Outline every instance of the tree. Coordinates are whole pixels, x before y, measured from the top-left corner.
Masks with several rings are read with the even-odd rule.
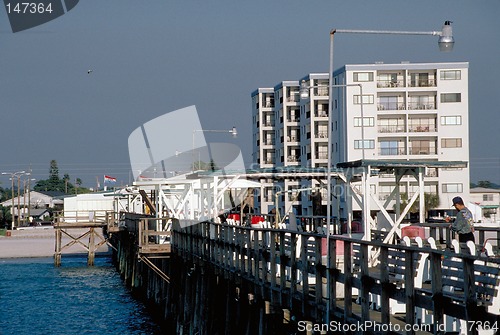
[[[424,193],[424,213],[426,220],[429,210],[436,208],[440,205],[439,195],[432,193]],[[401,199],[400,208],[400,212],[402,212],[409,202],[407,193],[403,193],[400,195]],[[419,213],[419,203],[417,198],[410,208],[409,213]]]
[[[478,181],[478,182],[477,186],[479,187],[486,188],[492,188],[492,185],[490,181],[486,180],[481,180],[483,181]]]
[[[196,161],[192,164],[192,167],[193,171],[197,171],[201,170],[206,171],[214,171],[219,169],[215,163],[215,162],[212,158],[209,163],[204,162],[200,160]]]
[[[12,221],[11,210],[10,212],[10,207],[8,207],[0,206],[0,227],[9,227]]]
[[[69,174],[65,173],[62,179],[59,176],[59,169],[56,160],[50,160],[49,178],[44,180],[38,180],[34,187],[34,191],[54,191],[61,192],[67,194],[74,194],[76,190],[74,185],[69,182],[70,178]],[[78,193],[87,193],[91,191],[86,188],[82,188],[81,186],[83,183],[80,178],[76,178],[76,184],[79,188]]]

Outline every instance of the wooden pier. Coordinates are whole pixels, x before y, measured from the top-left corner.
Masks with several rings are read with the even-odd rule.
[[[370,242],[332,234],[328,242],[325,235],[277,229],[261,229],[204,222],[199,224],[173,230],[172,241],[172,252],[201,268],[206,267],[218,269],[220,275],[242,286],[250,283],[254,289],[252,299],[264,301],[281,314],[291,313],[296,319],[323,325],[333,320],[346,324],[364,324],[371,322],[382,330],[384,325],[399,324],[399,329],[411,329],[395,333],[420,333],[414,329],[419,325],[428,333],[456,332],[461,329],[463,333],[473,334],[491,329],[493,325],[499,326],[500,304],[499,283],[500,259],[461,253],[453,253],[432,243],[419,246],[413,243],[406,245],[383,244],[377,241]],[[369,264],[370,253],[378,252],[378,265]]]
[[[61,264],[63,252],[67,250],[74,245],[80,246],[87,255],[87,263],[90,267],[94,265],[95,257],[97,250],[102,246],[108,242],[102,230],[107,229],[109,220],[106,216],[102,217],[90,216],[80,217],[76,216],[72,217],[65,216],[60,212],[56,217],[54,225],[55,235],[55,242],[54,265],[58,267]],[[63,245],[63,237],[69,238],[68,242]]]

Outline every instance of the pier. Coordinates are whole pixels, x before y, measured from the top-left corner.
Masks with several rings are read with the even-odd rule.
[[[157,251],[146,255],[140,252],[139,243],[141,226],[133,223],[122,231],[118,237],[117,267],[129,286],[144,293],[147,300],[156,306],[177,331],[182,328],[184,333],[211,333],[212,322],[246,311],[247,315],[239,315],[241,322],[259,334],[281,333],[286,334],[301,325],[320,326],[333,322],[337,325],[372,325],[371,333],[433,333],[454,332],[469,328],[465,333],[483,333],[499,322],[500,308],[499,283],[500,259],[490,256],[463,252],[466,246],[446,240],[447,230],[444,225],[429,224],[429,229],[435,237],[428,240],[406,238],[397,244],[386,244],[376,240],[368,241],[343,235],[331,235],[328,240],[324,234],[270,228],[256,228],[208,222],[182,227],[173,219],[170,251]],[[223,309],[206,312],[221,300],[228,303]],[[370,254],[378,253],[378,262],[374,265],[370,261]],[[222,329],[240,329],[228,322]],[[388,332],[385,326],[389,324],[400,331]],[[445,249],[448,242],[456,250]],[[174,317],[173,311],[183,311]],[[213,320],[201,322],[205,318]],[[423,331],[414,331],[418,327]]]
[[[74,245],[80,246],[87,255],[87,264],[93,267],[96,253],[99,248],[108,242],[102,230],[106,229],[111,221],[111,218],[107,212],[100,216],[93,211],[91,215],[82,216],[60,213],[56,215],[54,224],[55,236],[55,242],[54,265],[58,267],[61,265],[63,252]],[[63,244],[63,236],[70,240]]]
[[[437,334],[452,332],[489,334],[498,325],[500,312],[500,260],[496,256],[500,228],[478,228],[479,245],[461,245],[454,238],[448,224],[426,223],[421,215],[419,222],[403,230],[397,231],[409,208],[422,195],[424,167],[403,162],[398,165],[378,164],[377,169],[385,173],[393,170],[398,181],[405,173],[414,176],[420,187],[404,209],[389,217],[388,200],[384,204],[374,201],[393,226],[388,230],[375,228],[372,217],[363,213],[362,225],[341,235],[340,222],[334,220],[329,227],[321,217],[302,218],[293,225],[278,221],[275,215],[255,215],[243,212],[244,200],[238,212],[220,214],[225,202],[224,192],[234,187],[239,198],[245,199],[246,191],[237,190],[256,184],[239,179],[240,175],[203,174],[163,180],[142,180],[118,197],[126,202],[121,207],[128,209],[106,214],[104,223],[95,219],[84,223],[89,230],[89,244],[84,245],[91,260],[91,224],[106,224],[107,238],[114,248],[113,256],[117,269],[129,287],[149,304],[169,331],[181,334],[204,334],[223,333],[262,334],[323,333],[336,333],[330,326],[345,327],[352,333],[396,334]],[[360,180],[366,186],[373,171],[373,162],[358,162],[346,177],[341,171],[335,172],[335,178],[352,188]],[[363,209],[371,210],[368,197],[356,191],[353,196]],[[320,171],[306,171],[302,177],[323,178]],[[390,195],[399,205],[397,188]],[[258,171],[256,179],[266,175]]]

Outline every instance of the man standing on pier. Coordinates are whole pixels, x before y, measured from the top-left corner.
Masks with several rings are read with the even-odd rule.
[[[458,233],[460,243],[465,243],[468,241],[475,241],[474,236],[473,216],[469,209],[465,206],[463,201],[461,197],[457,196],[458,197],[453,198],[453,206],[458,212],[454,221],[450,226],[453,231]],[[447,216],[447,223],[451,219]]]

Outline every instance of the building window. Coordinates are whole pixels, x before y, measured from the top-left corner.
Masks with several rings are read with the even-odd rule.
[[[463,184],[459,183],[447,183],[449,184],[444,184],[442,185],[442,189],[443,193],[462,193],[463,191]]]
[[[378,100],[379,101],[379,105],[377,107],[378,110],[405,110],[404,99],[397,96],[380,96]]]
[[[493,195],[491,194],[483,194],[483,201],[493,201]]]
[[[446,103],[461,102],[461,93],[442,93],[441,96],[441,103]]]
[[[357,149],[374,149],[375,145],[374,146],[375,141],[373,140],[355,140],[354,143],[354,148]]]
[[[462,146],[462,139],[460,138],[450,138],[444,139],[445,138],[441,139],[441,147],[444,148],[461,148]]]
[[[460,80],[461,78],[461,71],[459,70],[444,70],[440,72],[440,76],[441,80]]]
[[[404,155],[405,153],[404,142],[395,140],[396,141],[382,141],[379,143],[380,147],[380,155]]]
[[[374,96],[372,95],[363,95],[362,101],[363,99],[363,104],[373,104],[374,102]],[[361,95],[354,95],[353,98],[353,103],[356,104],[361,104]]]
[[[442,116],[441,119],[441,125],[461,125],[462,123],[462,117],[460,116]]]
[[[360,126],[367,127],[373,127],[374,125],[374,118],[372,117],[363,117],[363,122],[361,122],[362,117],[355,117],[354,120],[354,126],[357,127],[362,127]]]
[[[409,153],[412,155],[423,155],[436,154],[436,142],[431,140],[411,140],[409,144],[410,145],[409,149]]]
[[[378,131],[381,133],[385,133],[404,132],[405,130],[405,121],[404,119],[392,118],[380,118],[378,121]]]
[[[353,75],[353,81],[356,82],[372,82],[373,80],[373,72],[354,72]]]
[[[408,121],[408,131],[411,132],[435,132],[436,130],[436,119],[434,118],[409,118]]]

